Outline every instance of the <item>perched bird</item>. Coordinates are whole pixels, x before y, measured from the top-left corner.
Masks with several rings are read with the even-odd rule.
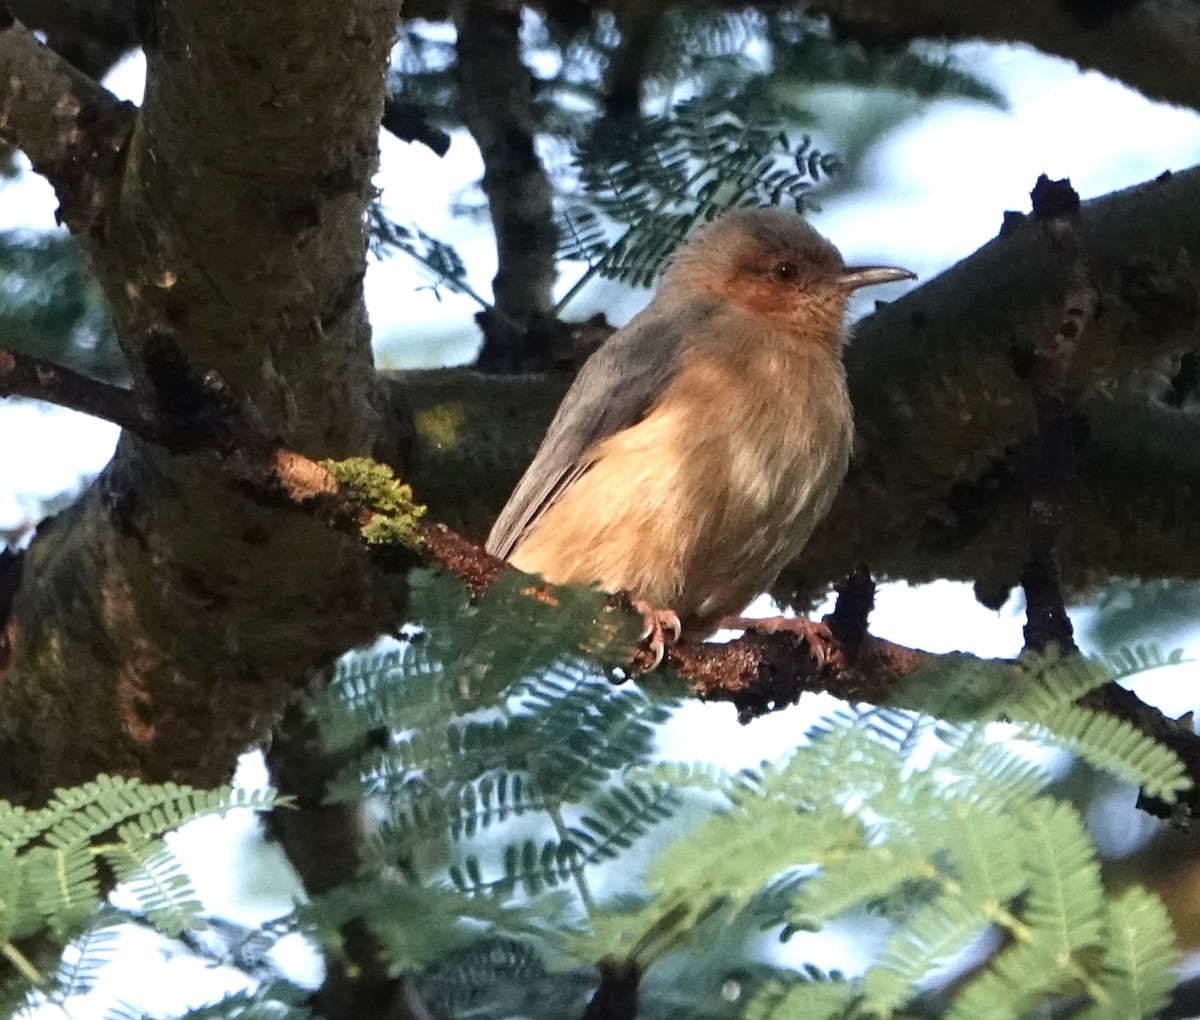
[[[853,439],[853,419],[840,352],[847,335],[844,321],[849,295],[858,287],[915,277],[908,270],[885,266],[846,267],[837,249],[796,215],[774,207],[732,210],[694,232],[677,250],[650,304],[589,357],[568,391],[536,455],[494,525],[487,550],[552,583],[597,584],[608,592],[628,591],[644,614],[658,665],[666,637],[703,637],[773,584],[784,566],[801,551],[818,522],[825,516],[847,470]]]

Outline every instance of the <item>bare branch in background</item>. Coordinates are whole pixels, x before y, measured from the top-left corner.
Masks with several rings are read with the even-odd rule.
[[[1133,3],[1099,3],[1094,0],[1016,0],[1006,4],[965,3],[960,0],[813,0],[809,9],[829,15],[837,28],[853,37],[867,33],[892,45],[917,38],[982,39],[994,42],[1025,43],[1048,54],[1063,57],[1117,79],[1153,99],[1200,109],[1200,53],[1195,41],[1200,30],[1200,6],[1188,0],[1143,0]]]
[[[142,27],[140,17],[149,5],[139,0],[9,0],[8,6],[15,16],[32,30],[44,33],[48,46],[76,68],[97,82],[126,54],[139,46]]]
[[[465,122],[480,149],[484,164],[483,190],[486,194],[497,244],[498,270],[493,282],[494,306],[476,316],[485,337],[478,364],[485,370],[516,371],[545,367],[548,357],[538,324],[549,316],[553,306],[552,291],[556,276],[557,232],[553,222],[552,187],[536,149],[532,73],[522,60],[520,37],[521,5],[509,0],[472,0],[457,5],[457,68]]]
[[[1026,597],[1025,648],[1039,652],[1054,644],[1065,652],[1077,651],[1064,602],[1059,563],[1061,531],[1066,520],[1066,496],[1074,465],[1074,398],[1069,387],[1069,371],[1084,329],[1093,317],[1098,301],[1079,247],[1076,227],[1079,216],[1080,199],[1068,180],[1052,181],[1042,174],[1031,194],[1034,218],[1040,222],[1052,247],[1061,254],[1067,266],[1066,294],[1062,317],[1053,335],[1041,334],[1035,341],[1029,377],[1037,425],[1026,466],[1028,493],[1027,533],[1029,552],[1021,579]]]
[[[365,829],[363,808],[361,804],[330,803],[326,795],[328,783],[362,750],[353,746],[334,756],[323,749],[312,716],[301,703],[292,704],[275,729],[266,757],[273,784],[280,792],[293,798],[296,810],[275,810],[267,820],[270,831],[280,844],[310,896],[317,896],[358,880]],[[387,1017],[391,1020],[431,1020],[409,977],[389,975],[373,935],[362,922],[352,922],[341,929],[341,951],[327,954],[325,978],[313,998],[324,1020],[356,1020],[363,1017]]]
[[[648,71],[647,63],[654,49],[657,27],[662,20],[664,9],[651,5],[633,5],[615,12],[621,35],[620,42],[612,58],[607,77],[605,103],[605,116],[612,118],[640,115],[643,87]]]

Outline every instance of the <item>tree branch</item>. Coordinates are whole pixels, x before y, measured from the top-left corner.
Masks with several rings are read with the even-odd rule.
[[[750,632],[727,645],[683,641],[666,649],[666,661],[700,698],[732,702],[742,722],[796,703],[804,692],[824,691],[850,701],[895,702],[905,678],[935,658],[932,654],[879,639],[865,632],[861,620],[870,603],[872,584],[860,574],[844,587],[842,617],[827,647],[812,649],[807,638],[787,632],[768,634]],[[259,435],[247,414],[232,412],[223,388],[213,384],[212,375],[192,373],[192,390],[174,389],[169,403],[142,402],[149,410],[142,438],[152,441],[181,434],[177,423],[170,422],[179,403],[194,407],[192,421],[223,417],[224,426],[200,432],[198,441],[217,451],[232,476],[265,506],[287,506],[344,533],[357,534],[372,516],[320,465]],[[414,556],[453,572],[478,594],[512,567],[441,525],[418,520],[406,552],[386,544],[366,547],[375,567],[385,573],[406,571]],[[1177,751],[1196,783],[1188,806],[1200,810],[1200,738],[1117,686],[1109,685],[1092,695],[1089,702],[1133,723]],[[644,670],[653,659],[648,649],[640,647],[631,653],[634,671]],[[526,596],[543,599],[554,590],[532,578]],[[634,613],[626,595],[612,596],[611,608]],[[123,419],[134,421],[133,412],[122,412]]]
[[[495,306],[477,317],[485,336],[479,359],[480,368],[512,372],[544,367],[549,359],[539,325],[552,315],[552,290],[556,275],[557,232],[553,220],[552,187],[536,150],[531,71],[522,62],[519,35],[521,5],[510,0],[467,0],[456,5],[455,18],[458,29],[457,70],[465,123],[480,148],[485,168],[483,183],[497,244],[498,270],[493,283]]]
[[[38,399],[75,410],[136,432],[150,427],[150,421],[129,390],[97,380],[36,357],[0,348],[0,395]]]
[[[400,140],[411,143],[418,142],[426,146],[439,157],[444,156],[450,147],[450,135],[444,130],[437,127],[428,120],[423,110],[416,104],[402,101],[394,96],[390,96],[385,100],[382,127]]]
[[[1136,3],[1099,3],[1092,0],[1012,0],[1006,4],[964,3],[959,0],[812,0],[812,10],[830,15],[836,27],[851,34],[868,31],[895,41],[934,36],[954,40],[977,39],[1028,44],[1044,52],[1072,60],[1085,70],[1095,69],[1138,90],[1153,99],[1200,109],[1200,52],[1195,41],[1200,31],[1200,8],[1189,0],[1142,0]]]
[[[599,964],[600,980],[582,1015],[582,1020],[633,1020],[637,1015],[640,984],[642,975],[640,966],[634,961],[605,960]]]
[[[144,14],[145,6],[136,0],[8,0],[8,5],[18,19],[35,31],[43,33],[50,48],[95,81],[100,81],[122,56],[137,47],[141,43],[139,15]]]
[[[0,9],[0,140],[19,146],[27,154],[34,169],[51,183],[60,202],[59,216],[76,234],[90,229],[106,200],[105,195],[120,167],[121,155],[134,122],[135,107],[119,100],[41,42],[5,9]]]
[[[314,722],[304,705],[293,703],[276,728],[266,756],[273,783],[280,792],[294,798],[296,810],[275,810],[267,822],[311,897],[348,885],[358,879],[365,828],[362,805],[327,802],[327,784],[354,758],[359,749],[349,747],[335,756],[323,750]],[[325,978],[313,997],[324,1020],[356,1020],[363,1017],[387,1017],[393,1020],[431,1020],[410,978],[390,976],[367,925],[356,921],[341,928],[341,950],[327,953]]]
[[[1200,56],[1195,41],[1200,30],[1200,9],[1190,0],[1014,0],[1000,5],[956,0],[808,0],[807,6],[813,13],[827,15],[841,35],[876,45],[898,46],[915,39],[936,38],[954,41],[983,39],[991,42],[1027,44],[1043,52],[1071,60],[1085,70],[1093,69],[1125,83],[1150,98],[1200,110]],[[594,11],[609,10],[628,20],[657,5],[601,0],[549,0],[543,4],[551,18],[574,25],[582,19],[584,3]],[[405,11],[407,17],[447,18],[450,0],[411,0]],[[719,7],[743,8],[742,0],[720,0]],[[689,7],[711,7],[709,0],[687,0]],[[792,0],[764,0],[764,7]]]
[[[1079,196],[1066,180],[1052,182],[1042,174],[1031,194],[1034,216],[1041,222],[1051,246],[1060,251],[1067,265],[1067,287],[1062,318],[1054,334],[1036,338],[1029,377],[1036,418],[1036,430],[1026,468],[1028,489],[1026,529],[1029,551],[1021,579],[1027,602],[1025,631],[1025,648],[1040,652],[1055,644],[1065,653],[1076,652],[1072,625],[1065,609],[1060,573],[1059,544],[1065,517],[1067,483],[1074,466],[1074,396],[1069,390],[1069,370],[1083,331],[1095,314],[1099,298],[1089,279],[1077,238]]]
[[[1017,468],[1023,447],[1035,430],[1036,412],[1027,382],[1013,365],[1012,348],[1055,333],[1061,321],[1068,271],[1033,220],[1012,216],[1000,236],[940,275],[860,322],[845,357],[859,439],[853,469],[833,508],[780,589],[802,600],[866,559],[879,577],[981,579],[993,590],[1008,590],[1023,570],[1025,499]],[[1200,548],[1186,540],[1175,544],[1170,564],[1162,554],[1163,541],[1181,537],[1200,463],[1178,440],[1200,437],[1200,415],[1164,404],[1179,358],[1197,345],[1197,268],[1186,253],[1200,249],[1200,169],[1191,169],[1087,202],[1082,206],[1079,236],[1104,313],[1091,324],[1070,372],[1084,431],[1067,509],[1074,526],[1062,545],[1063,579],[1070,590],[1094,583],[1095,577],[1200,577]],[[1129,434],[1130,413],[1154,430]]]

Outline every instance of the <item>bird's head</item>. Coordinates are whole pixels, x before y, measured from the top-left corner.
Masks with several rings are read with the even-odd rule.
[[[694,232],[677,251],[663,280],[663,288],[732,303],[740,310],[760,318],[769,329],[784,330],[801,340],[837,344],[842,337],[845,313],[851,291],[867,286],[916,277],[911,271],[891,266],[846,266],[838,250],[799,216],[777,207],[734,209]]]

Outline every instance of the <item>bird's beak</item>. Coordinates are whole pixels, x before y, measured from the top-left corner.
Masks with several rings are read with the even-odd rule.
[[[908,279],[913,280],[917,279],[916,274],[906,269],[888,266],[859,266],[845,268],[833,278],[838,285],[848,291],[860,288]]]

